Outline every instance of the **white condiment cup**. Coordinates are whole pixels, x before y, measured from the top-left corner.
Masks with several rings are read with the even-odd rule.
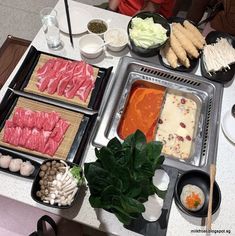
[[[84,56],[91,59],[97,57],[102,53],[103,49],[102,45],[104,45],[104,42],[102,38],[97,35],[93,34],[89,34],[82,36],[79,41],[79,45],[80,53]]]
[[[90,20],[87,25],[87,29],[89,33],[98,35],[103,38],[104,37],[104,33],[107,32],[109,25],[108,27],[108,22],[101,18],[97,18]],[[100,23],[105,25],[106,27],[106,31],[101,33],[97,33],[91,30],[89,26],[89,25],[93,23]]]
[[[128,36],[126,31],[120,28],[111,28],[107,30],[104,35],[104,41],[106,42],[110,42],[107,45],[107,46],[111,51],[115,51],[116,52],[120,51],[124,49],[128,42]]]

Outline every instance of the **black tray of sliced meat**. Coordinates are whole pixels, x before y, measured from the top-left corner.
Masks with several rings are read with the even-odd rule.
[[[35,100],[22,97],[16,94],[9,89],[5,95],[0,106],[0,147],[7,148],[22,154],[29,155],[39,158],[57,158],[80,164],[82,160],[83,156],[96,116],[91,116],[53,105]]]
[[[112,70],[112,67],[108,68],[103,68],[87,64],[85,61],[77,61],[43,52],[39,51],[35,48],[32,45],[20,68],[16,74],[9,87],[15,90],[24,93],[22,96],[34,97],[39,100],[44,101],[47,99],[49,103],[72,109],[77,111],[80,108],[84,113],[91,114],[90,112],[96,113],[99,109],[106,86]]]

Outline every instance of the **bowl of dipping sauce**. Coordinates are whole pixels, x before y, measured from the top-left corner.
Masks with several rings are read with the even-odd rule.
[[[80,53],[84,56],[91,59],[94,58],[98,57],[102,52],[103,51],[103,47],[102,46],[104,43],[103,39],[99,36],[94,34],[88,34],[83,36],[82,36],[79,41],[79,45]]]
[[[87,27],[89,33],[95,34],[100,36],[103,37],[104,33],[107,31],[108,27],[108,25],[106,21],[102,19],[96,18],[98,19],[93,19],[88,22]]]
[[[202,171],[196,170],[192,170],[186,172],[179,176],[175,186],[174,197],[175,195],[175,202],[178,208],[183,212],[188,215],[195,217],[200,217],[202,218],[207,216],[208,206],[209,202],[210,182],[210,176],[206,173]],[[214,214],[219,208],[221,201],[221,193],[218,184],[214,182],[213,194],[212,209],[212,214]]]
[[[108,43],[107,46],[111,51],[115,51],[115,52],[123,50],[126,46],[128,42],[128,36],[126,31],[120,28],[111,28],[107,30],[104,35],[104,39],[105,43]]]

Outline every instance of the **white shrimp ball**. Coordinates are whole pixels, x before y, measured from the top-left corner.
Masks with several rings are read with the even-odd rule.
[[[0,166],[1,168],[5,168],[5,169],[9,168],[10,163],[12,159],[12,157],[8,155],[2,155],[0,158]]]
[[[23,163],[22,159],[16,158],[17,159],[13,159],[10,161],[9,170],[13,172],[18,172],[20,169],[21,168],[21,164]]]
[[[21,165],[20,170],[20,174],[24,176],[29,176],[34,172],[35,168],[31,163],[30,161],[25,161],[27,162],[23,162]]]

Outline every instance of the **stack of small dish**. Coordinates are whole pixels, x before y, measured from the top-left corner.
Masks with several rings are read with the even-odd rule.
[[[79,48],[82,55],[90,59],[92,59],[96,58],[101,55],[103,51],[104,43],[103,37],[108,28],[108,24],[105,20],[96,18],[98,19],[93,19],[88,22],[87,25],[87,31],[90,33],[81,37],[81,38],[79,42]]]

